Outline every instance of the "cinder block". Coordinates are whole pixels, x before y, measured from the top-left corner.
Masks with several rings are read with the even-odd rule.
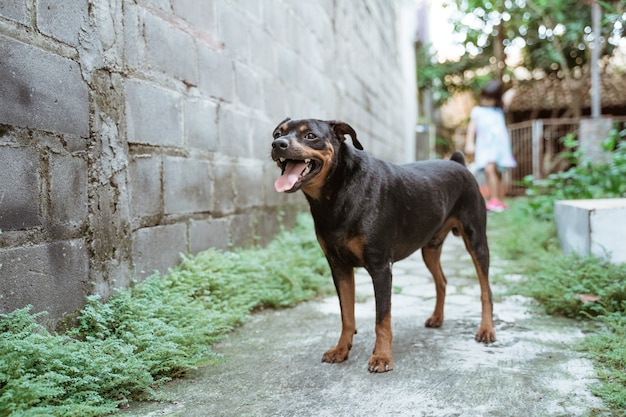
[[[235,212],[235,205],[236,191],[234,186],[233,163],[227,158],[218,158],[213,165],[214,178],[213,203],[212,212],[221,216],[231,214]]]
[[[234,99],[234,72],[232,59],[227,52],[221,51],[217,51],[203,44],[198,44],[199,78],[199,87],[203,94],[231,103]]]
[[[126,102],[126,111],[128,127],[128,142],[134,143],[148,144],[158,146],[167,146],[182,147],[183,143],[182,108],[182,99],[179,93],[161,88],[141,81],[129,79],[125,82]]]
[[[582,255],[593,255],[603,258],[609,255],[612,262],[619,263],[626,262],[626,252],[624,245],[626,241],[626,225],[623,221],[626,217],[626,199],[597,199],[593,200],[564,200],[555,202],[555,216],[558,233],[562,248],[565,253],[573,252]]]
[[[131,68],[140,68],[144,54],[142,48],[144,45],[143,37],[139,21],[140,10],[139,6],[130,2],[124,2],[123,6],[124,10],[123,17],[123,41],[124,55],[123,60],[126,67]]]
[[[26,25],[30,26],[29,17],[27,6],[27,3],[23,1],[11,2],[0,2],[0,16],[19,22]]]
[[[250,56],[250,49],[249,34],[247,29],[248,23],[240,11],[236,9],[232,3],[223,1],[219,1],[217,9],[217,13],[219,24],[219,38],[226,48],[236,52],[236,54],[245,57]]]
[[[81,25],[87,24],[88,10],[88,0],[66,0],[62,1],[54,0],[37,0],[36,6],[37,10],[37,23],[39,30],[43,33],[73,46],[79,46],[79,34],[81,31]]]
[[[238,111],[232,106],[224,106],[220,106],[218,127],[219,129],[219,151],[225,155],[236,157],[249,157],[252,153],[251,138],[252,134],[251,129],[251,117]]]
[[[187,142],[189,146],[206,152],[214,152],[217,148],[218,135],[217,120],[217,104],[208,100],[190,99],[185,102],[185,130]]]
[[[171,11],[171,7],[170,2],[169,0],[146,0],[145,3],[146,3],[153,7],[166,11]]]
[[[161,157],[136,157],[130,162],[129,167],[130,198],[131,202],[130,206],[131,214],[133,218],[158,214],[162,212],[162,206],[161,161]]]
[[[250,159],[239,158],[237,164],[235,164],[235,176],[236,204],[239,209],[245,209],[263,205],[263,198],[262,187],[263,165],[262,161],[257,161]]]
[[[222,250],[227,250],[229,247],[229,231],[230,221],[226,218],[215,219],[192,221],[189,224],[189,239],[190,253],[195,254],[206,249],[211,248]]]
[[[170,23],[151,14],[147,13],[144,19],[144,27],[146,43],[146,58],[149,64],[155,68],[178,79],[185,81],[190,84],[198,85],[198,72],[196,50],[193,39],[187,34]]]
[[[275,43],[263,26],[253,25],[250,27],[251,35],[251,63],[262,70],[267,74],[273,76],[276,70],[275,57]]]
[[[294,51],[286,48],[277,52],[277,71],[276,75],[282,80],[284,84],[290,85],[294,85],[297,81],[296,81],[298,65],[299,58]]]
[[[295,117],[291,108],[288,108],[287,101],[283,98],[291,96],[287,92],[287,88],[275,78],[267,78],[263,79],[264,85],[264,97],[265,103],[264,108],[268,118],[278,123],[287,117]]]
[[[0,230],[4,231],[15,230],[24,230],[40,224],[39,213],[39,187],[40,183],[38,153],[34,148],[27,148],[0,147]]]
[[[75,233],[79,231],[86,220],[88,212],[87,177],[87,162],[85,158],[55,155],[50,155],[49,162],[49,176],[51,209],[49,223],[54,224],[56,228],[61,228],[70,233]]]
[[[293,19],[290,19],[286,8],[284,5],[278,5],[274,2],[274,7],[263,7],[263,20],[266,22],[280,22],[284,24],[271,24],[267,25],[266,29],[272,34],[274,39],[281,41],[286,38],[285,34],[287,29],[288,21]]]
[[[234,247],[251,247],[256,243],[255,226],[255,215],[251,213],[245,213],[232,216],[231,218],[230,231],[231,242]]]
[[[195,27],[196,30],[207,32],[214,34],[217,27],[216,12],[216,0],[203,0],[201,3],[196,0],[173,0],[172,2],[174,13],[181,17]]]
[[[265,210],[258,215],[258,220],[256,229],[256,233],[259,239],[258,243],[263,246],[267,245],[275,236],[280,230],[280,221],[279,210],[275,208],[276,209],[270,210]]]
[[[208,212],[211,210],[212,198],[212,175],[209,161],[194,160],[186,158],[170,157],[166,157],[163,162],[164,208],[166,214],[178,214],[187,213]]]
[[[179,264],[181,260],[180,254],[187,254],[186,237],[186,225],[181,223],[171,225],[142,228],[135,231],[132,238],[132,255],[134,267],[134,274],[136,279],[142,280],[153,274],[156,270],[161,273],[167,273],[167,270]]]
[[[268,6],[257,0],[240,0],[234,3],[234,4],[238,6],[239,10],[246,16],[251,23],[257,24],[261,23],[262,13],[261,13],[263,8]]]
[[[258,73],[248,66],[240,63],[235,63],[235,87],[237,96],[240,104],[258,111],[263,111],[264,100],[261,90],[261,85]]]
[[[252,157],[257,159],[262,162],[266,162],[271,161],[271,144],[273,140],[272,134],[273,130],[279,122],[283,120],[283,119],[269,121],[265,119],[256,118],[252,120],[251,134],[252,148]]]
[[[77,239],[15,248],[0,249],[0,313],[6,313],[31,304],[34,312],[45,311],[49,312],[49,318],[57,318],[81,308],[84,304],[86,295],[91,294],[91,286],[88,281],[88,256],[85,242],[81,239]]]
[[[0,119],[3,123],[55,132],[75,134],[86,138],[89,133],[89,107],[88,87],[82,78],[79,65],[75,62],[13,39],[0,35],[0,104]]]

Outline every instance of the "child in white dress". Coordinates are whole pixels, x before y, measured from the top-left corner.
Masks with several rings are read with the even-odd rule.
[[[490,198],[486,205],[488,210],[501,212],[507,208],[504,202],[504,189],[502,183],[502,171],[516,167],[516,162],[512,153],[510,141],[502,106],[502,84],[497,81],[491,81],[481,92],[479,105],[473,108],[470,115],[470,122],[467,129],[465,149],[465,154],[474,154],[474,164],[478,171],[484,170],[490,194]]]

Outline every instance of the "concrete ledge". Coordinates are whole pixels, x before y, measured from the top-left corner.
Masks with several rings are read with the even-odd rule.
[[[555,202],[555,216],[561,247],[565,253],[577,253],[581,255],[594,255],[603,258],[609,256],[611,261],[615,263],[622,263],[626,262],[626,224],[624,220],[626,216],[626,198],[616,199],[567,200]]]

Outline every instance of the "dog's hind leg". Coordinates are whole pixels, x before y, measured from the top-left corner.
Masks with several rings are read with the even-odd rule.
[[[444,305],[446,293],[447,280],[441,267],[440,260],[442,249],[443,239],[437,239],[430,242],[429,244],[422,248],[422,256],[424,261],[434,280],[436,291],[436,304],[433,314],[425,321],[425,326],[431,328],[437,328],[442,326],[444,318]]]
[[[478,276],[481,292],[482,314],[481,324],[475,338],[479,342],[490,343],[496,341],[495,331],[493,325],[493,309],[492,294],[489,283],[489,267],[490,257],[485,228],[479,230],[468,226],[461,232],[467,249],[473,261]]]

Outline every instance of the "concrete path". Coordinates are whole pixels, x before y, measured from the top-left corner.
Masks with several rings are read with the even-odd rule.
[[[602,402],[590,393],[589,385],[597,383],[591,363],[573,349],[583,336],[576,323],[529,312],[528,300],[520,297],[498,298],[503,289],[492,285],[495,296],[495,321],[498,341],[490,345],[478,344],[473,338],[480,321],[479,289],[473,266],[460,239],[450,235],[445,244],[441,263],[448,278],[445,325],[440,329],[427,329],[423,324],[434,308],[434,284],[418,253],[394,266],[394,290],[392,316],[395,370],[384,374],[370,374],[367,370],[367,361],[374,344],[374,301],[370,277],[363,271],[358,271],[356,316],[358,328],[349,360],[340,364],[321,364],[322,353],[336,343],[341,328],[337,297],[308,302],[291,309],[267,311],[253,315],[248,323],[214,348],[226,357],[223,363],[193,372],[167,386],[164,393],[171,401],[159,403],[135,403],[122,414],[137,416],[479,416],[583,416],[594,410],[604,410]]]

